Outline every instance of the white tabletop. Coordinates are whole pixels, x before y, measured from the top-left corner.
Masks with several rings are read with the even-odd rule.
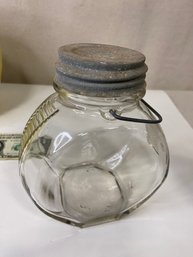
[[[55,220],[42,213],[31,201],[22,186],[18,173],[18,168],[17,161],[0,161],[0,201],[1,205],[0,216],[0,257],[29,257],[33,256],[40,257],[62,256],[73,257],[77,256],[82,257],[136,257],[169,257],[173,256],[178,257],[192,257],[193,253],[193,134],[193,130],[177,109],[170,99],[167,94],[161,91],[148,91],[145,99],[156,109],[161,113],[164,119],[162,126],[169,144],[171,163],[168,178],[156,194],[137,210],[122,220],[92,227],[81,229]],[[0,107],[1,111],[0,120],[0,129],[2,133],[8,133],[21,132],[25,122],[34,109],[43,99],[53,91],[51,87],[39,86],[31,86],[30,89],[26,89],[22,86],[18,86],[21,90],[16,90],[10,87],[9,93],[13,95],[8,97],[14,101],[11,104],[6,97],[7,88],[1,93],[0,100]]]
[[[193,108],[193,91],[191,90],[168,90],[166,91],[169,96],[177,107],[179,111],[183,114],[184,117],[189,123],[192,127],[193,129],[193,112],[192,114]]]

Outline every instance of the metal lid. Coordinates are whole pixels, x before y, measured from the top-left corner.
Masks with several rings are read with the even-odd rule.
[[[145,63],[145,56],[137,51],[117,46],[98,44],[90,44],[83,43],[79,44],[66,45],[59,48],[59,60],[56,65],[56,72],[54,82],[59,88],[63,88],[69,91],[83,95],[94,96],[118,96],[128,94],[128,91],[135,88],[143,88],[145,91],[145,75],[147,71],[147,67]]]

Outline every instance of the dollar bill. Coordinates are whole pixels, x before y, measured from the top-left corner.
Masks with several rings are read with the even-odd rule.
[[[19,155],[19,153],[21,145],[21,139],[22,135],[20,134],[0,134],[0,159],[18,159]]]

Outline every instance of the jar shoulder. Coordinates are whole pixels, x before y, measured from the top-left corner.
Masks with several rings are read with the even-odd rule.
[[[137,137],[155,145],[158,140],[161,140],[165,144],[165,139],[161,127],[156,124],[142,124],[117,120],[109,113],[110,106],[96,106],[73,103],[66,98],[61,99],[61,98],[56,92],[47,98],[36,110],[30,118],[24,130],[23,147],[27,144],[30,138],[34,137],[50,136],[51,138],[55,138],[62,133],[69,133],[72,137],[79,134],[84,133],[100,134],[103,131],[108,134],[113,133],[118,140],[120,137],[124,138],[123,134],[128,134],[131,136]],[[131,106],[118,107],[119,111],[130,117],[145,118],[149,115],[151,115],[146,108],[139,105],[131,107]]]

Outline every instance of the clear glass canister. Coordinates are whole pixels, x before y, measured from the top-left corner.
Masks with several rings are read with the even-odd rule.
[[[20,158],[20,173],[23,184],[27,192],[36,205],[46,213],[61,220],[81,227],[105,222],[117,219],[134,210],[149,198],[159,187],[163,182],[167,175],[169,163],[169,155],[166,140],[159,124],[162,120],[160,115],[148,104],[142,99],[145,93],[145,76],[147,69],[144,55],[136,51],[116,46],[97,44],[72,44],[64,46],[59,49],[59,60],[56,65],[56,71],[54,82],[55,93],[46,99],[37,109],[28,121],[23,134]]]

